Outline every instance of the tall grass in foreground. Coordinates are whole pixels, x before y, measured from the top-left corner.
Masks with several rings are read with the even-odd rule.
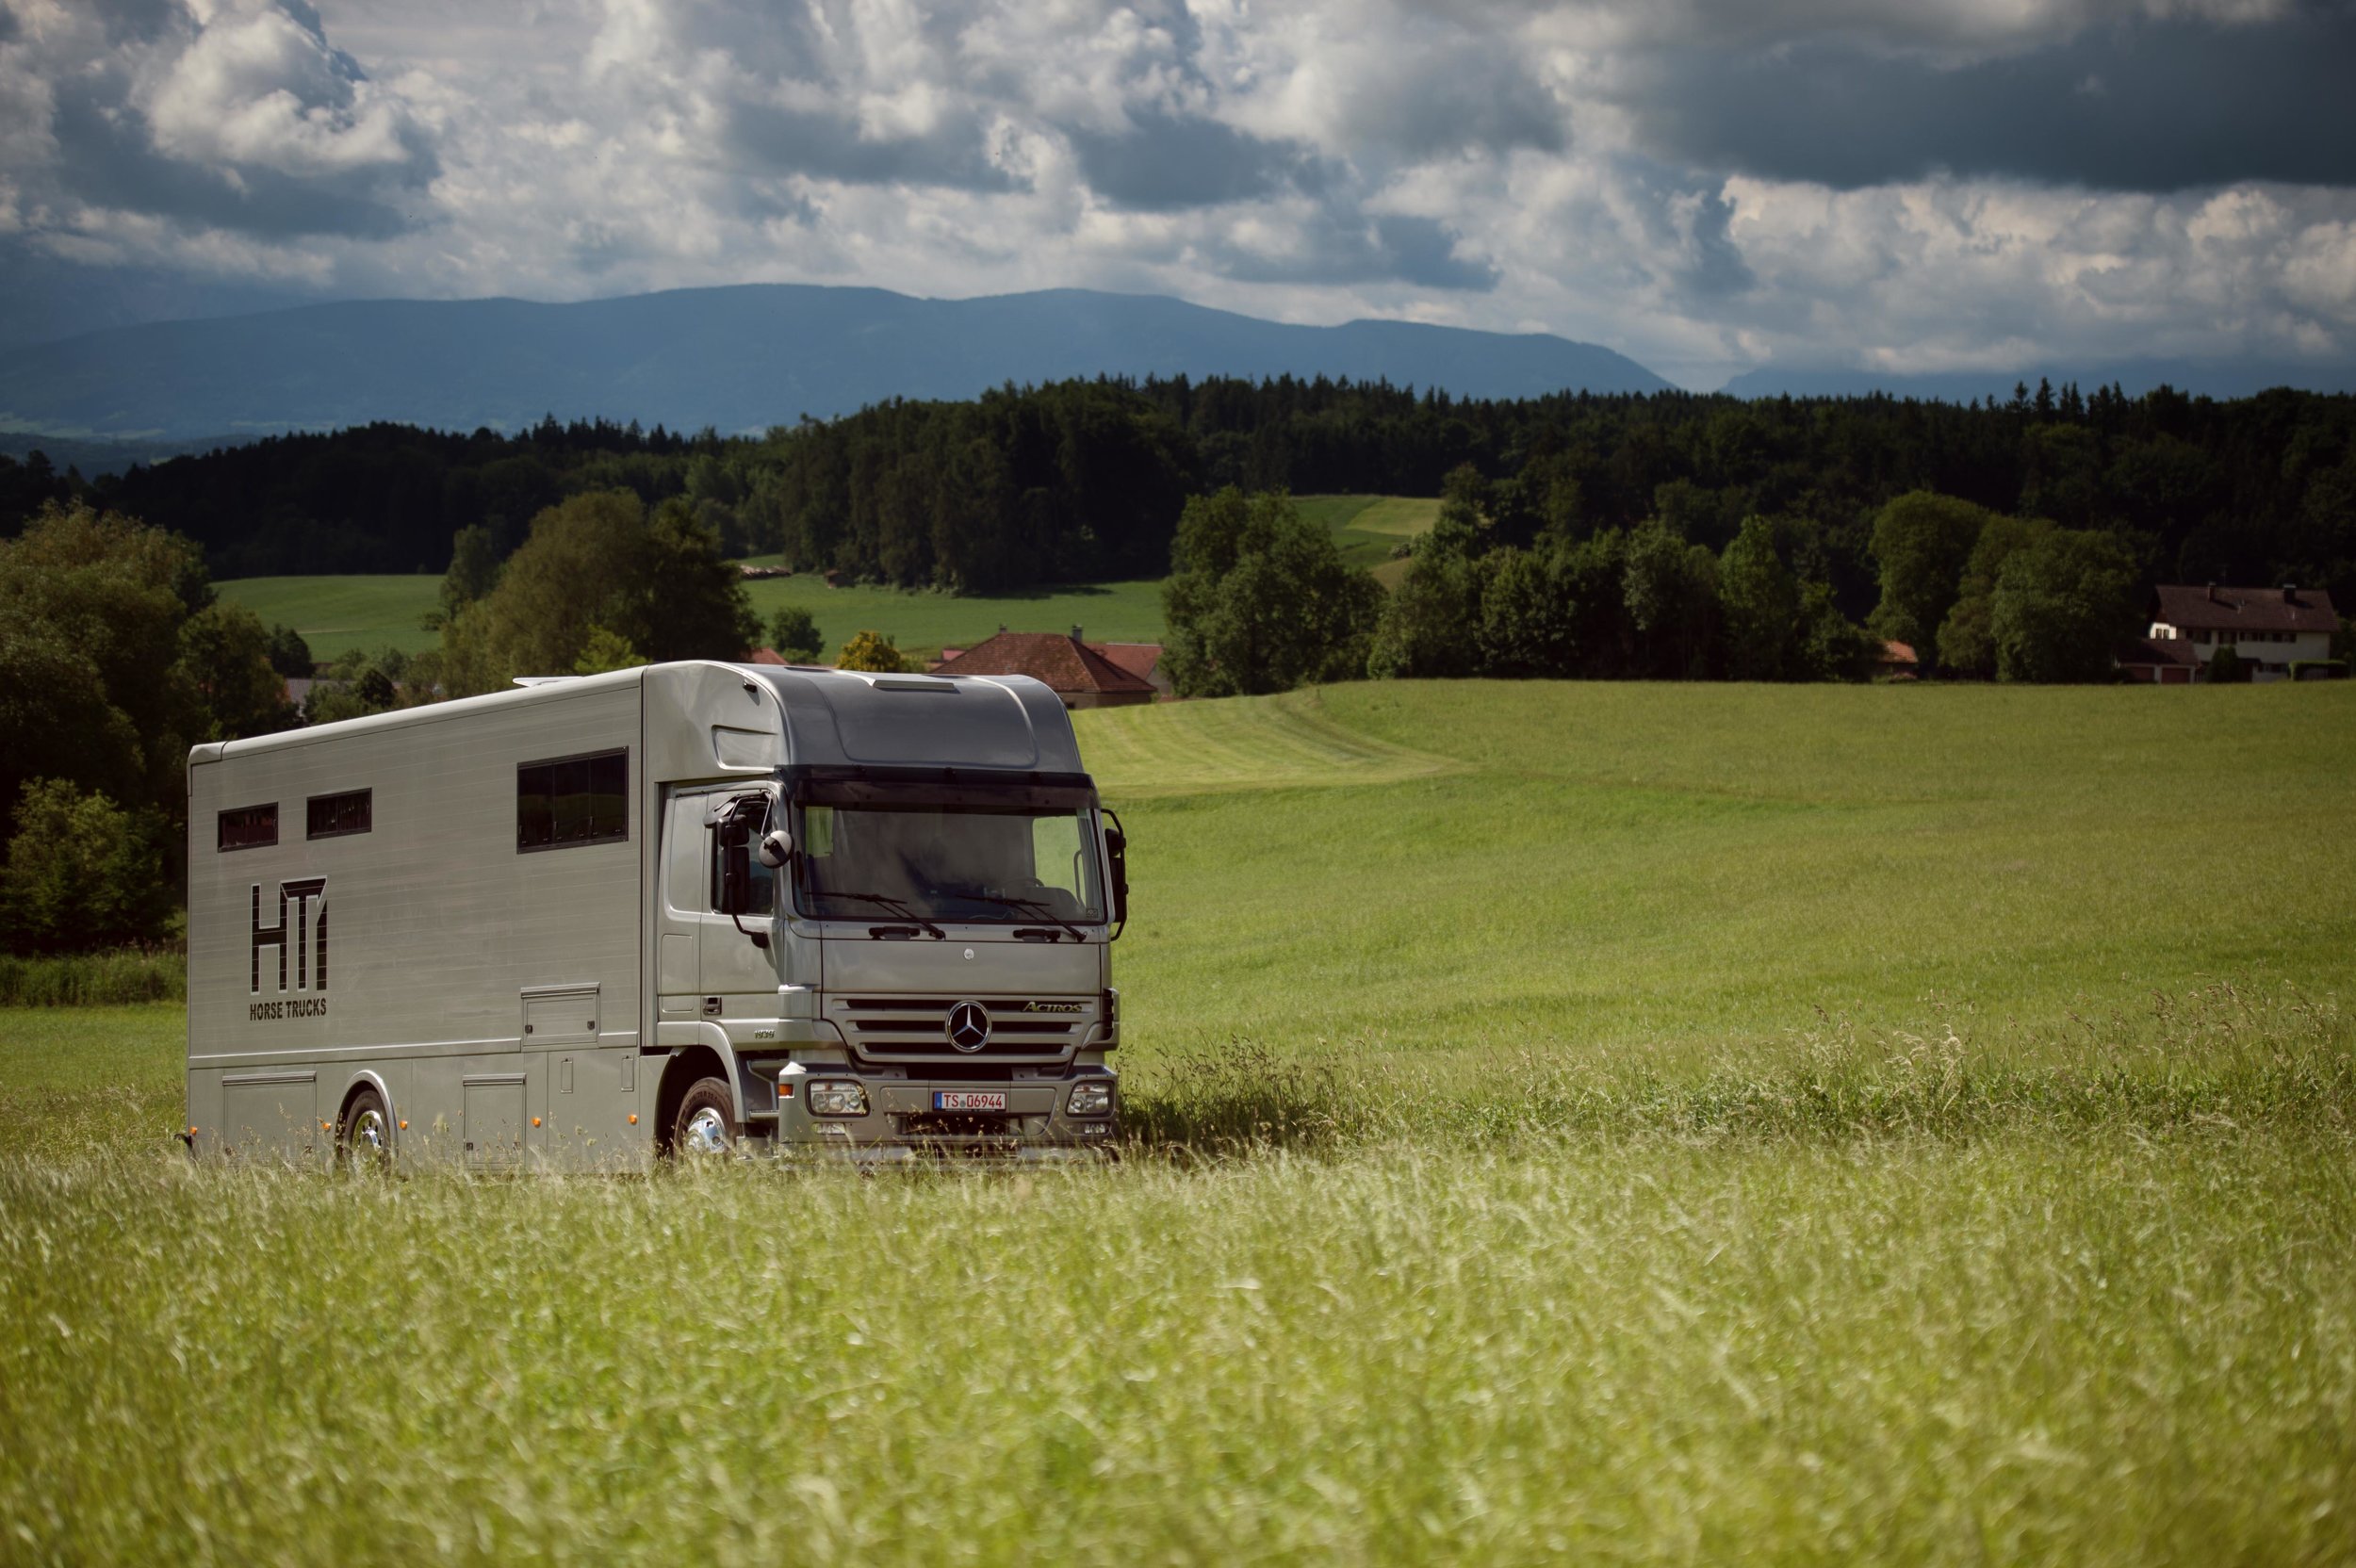
[[[0,955],[0,1006],[38,1006],[121,1004],[158,1001],[185,1001],[187,989],[186,954],[176,949],[130,948],[92,954],[41,956]]]
[[[2032,1118],[1959,1140],[1909,1134],[1530,1140],[1501,1151],[1433,1149],[1127,1167],[1044,1178],[952,1172],[903,1180],[735,1165],[643,1180],[373,1181],[191,1167],[152,1155],[0,1166],[0,1517],[11,1560],[929,1562],[1342,1560],[2324,1562],[2356,1555],[2356,1200],[2347,1135],[2305,1125],[2054,1128]]]
[[[1556,1135],[1827,1138],[1910,1134],[1968,1137],[2033,1126],[2054,1132],[2104,1127],[2153,1130],[2254,1120],[2342,1133],[2356,1129],[2356,1026],[2332,999],[2221,983],[2182,995],[2153,992],[2142,1013],[2074,1017],[2061,1029],[2007,1028],[1982,1041],[1969,1014],[1947,1013],[1932,1036],[1861,1030],[1832,1018],[1770,1044],[1735,1051],[1434,1051],[1423,1054],[1276,1051],[1248,1037],[1152,1056],[1130,1071],[1124,1090],[1128,1135],[1137,1150],[1187,1157],[1273,1148],[1308,1151],[1437,1142],[1456,1148]]]
[[[2218,987],[2053,1033],[1988,1038],[1961,1012],[1918,1038],[1823,1022],[1765,1054],[1557,1059],[1171,1056],[1131,1068],[1131,1156],[1118,1168],[1021,1175],[952,1168],[879,1178],[759,1162],[702,1164],[645,1178],[370,1178],[190,1164],[98,1102],[177,1089],[168,1030],[138,1048],[67,1049],[92,1019],[122,1034],[161,1009],[39,1014],[0,1102],[10,1126],[0,1170],[0,1560],[960,1562],[1497,1561],[2328,1562],[2356,1554],[2356,1077],[2347,1022],[2329,1002]]]

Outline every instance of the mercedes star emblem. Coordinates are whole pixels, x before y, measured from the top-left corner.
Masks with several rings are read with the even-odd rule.
[[[966,1001],[955,1004],[947,1014],[945,1032],[949,1043],[958,1052],[968,1054],[979,1052],[988,1042],[991,1025],[990,1016],[979,1003]]]

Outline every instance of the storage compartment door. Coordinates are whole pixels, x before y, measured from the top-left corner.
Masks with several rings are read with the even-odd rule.
[[[512,1169],[521,1164],[526,1119],[526,1075],[521,1073],[467,1075],[463,1084],[463,1137],[466,1168],[485,1172]]]

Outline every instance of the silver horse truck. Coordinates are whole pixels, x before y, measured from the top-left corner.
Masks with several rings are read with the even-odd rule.
[[[643,1168],[662,1152],[751,1148],[884,1162],[955,1153],[1034,1162],[1090,1156],[1115,1136],[1118,1007],[1107,956],[1125,916],[1124,840],[1084,771],[1068,714],[1047,686],[1023,677],[946,678],[684,662],[578,678],[193,750],[189,761],[188,1141],[194,1152],[320,1162],[353,1157],[469,1168]]]

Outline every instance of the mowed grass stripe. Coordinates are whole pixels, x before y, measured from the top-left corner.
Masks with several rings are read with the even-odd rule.
[[[1335,722],[1324,710],[1324,693],[1312,690],[1269,696],[1088,710],[1074,715],[1084,760],[1108,801],[1218,791],[1377,784],[1459,771],[1463,763],[1372,737]]]

